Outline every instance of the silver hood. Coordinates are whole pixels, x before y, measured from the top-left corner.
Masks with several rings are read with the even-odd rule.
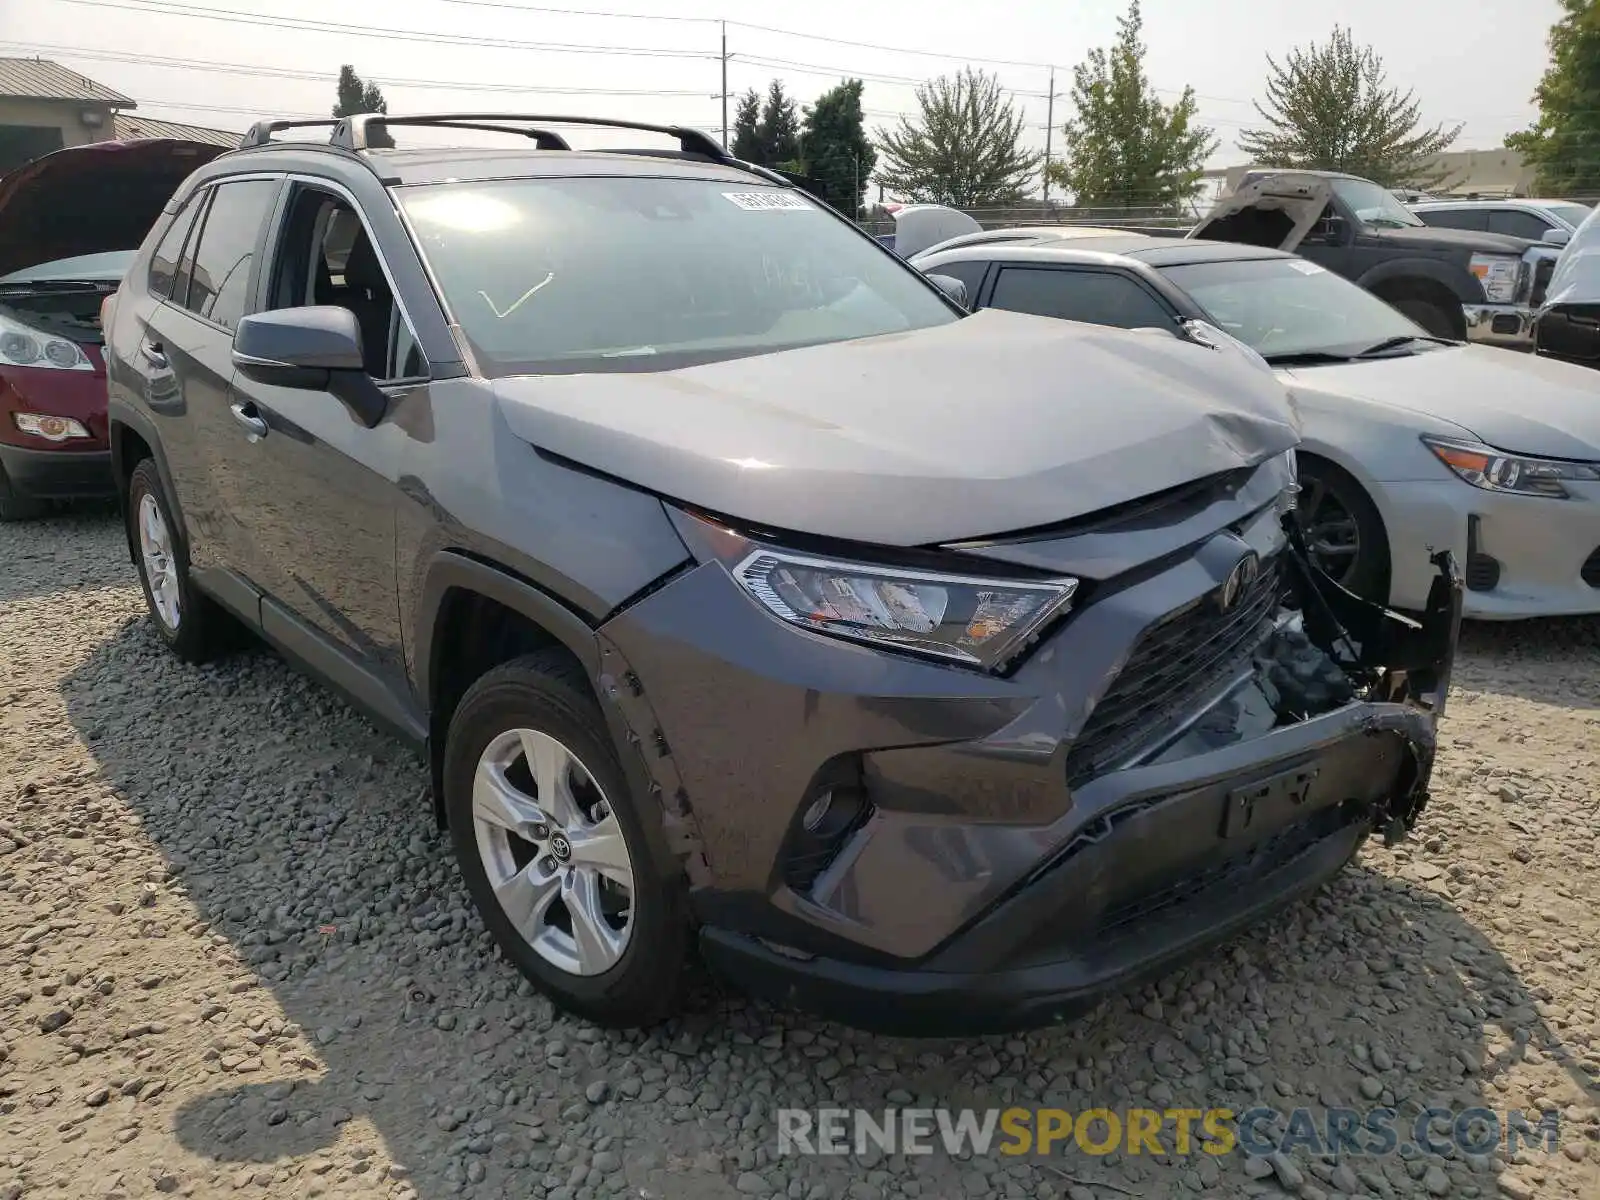
[[[1259,463],[1296,445],[1300,435],[1281,383],[1241,358],[1179,340],[986,309],[965,319],[918,331],[791,350],[664,372],[511,377],[493,384],[509,429],[536,447],[679,502],[775,529],[888,545],[911,546],[992,535],[1064,521],[1218,472]]]
[[[1459,346],[1400,357],[1285,370],[1282,374],[1294,392],[1314,390],[1327,395],[1355,397],[1435,417],[1469,430],[1485,444],[1512,453],[1575,460],[1600,461],[1600,393],[1592,370],[1556,361],[1491,347]]]

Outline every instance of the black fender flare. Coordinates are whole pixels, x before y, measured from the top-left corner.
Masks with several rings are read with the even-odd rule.
[[[1376,264],[1354,281],[1368,291],[1376,292],[1385,285],[1408,280],[1423,280],[1441,286],[1452,294],[1462,304],[1482,304],[1485,300],[1481,286],[1464,268],[1432,258],[1409,257],[1389,260]]]
[[[183,506],[174,484],[162,441],[153,423],[147,415],[113,395],[108,398],[107,412],[109,441],[113,477],[117,482],[117,504],[122,516],[131,561],[137,561],[137,548],[134,542],[131,524],[128,520],[126,481],[134,465],[125,461],[120,429],[125,427],[135,433],[149,449],[178,528],[178,532],[185,546],[190,543]]]
[[[457,551],[441,550],[430,560],[414,605],[412,626],[414,633],[413,675],[418,695],[431,710],[432,683],[435,664],[434,638],[438,614],[449,591],[458,588],[478,593],[528,618],[555,638],[577,657],[592,681],[599,673],[600,649],[594,628],[578,613],[557,598],[504,569]]]

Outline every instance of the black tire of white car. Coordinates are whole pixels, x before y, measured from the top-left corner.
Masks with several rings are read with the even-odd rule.
[[[9,522],[29,520],[42,516],[46,511],[48,506],[42,501],[30,497],[17,495],[3,469],[0,469],[0,522]]]
[[[691,962],[691,931],[687,913],[687,884],[681,868],[667,849],[658,815],[632,795],[606,726],[580,667],[560,650],[533,653],[492,669],[469,688],[451,718],[445,748],[443,778],[445,815],[460,869],[482,920],[503,954],[558,1007],[601,1026],[616,1028],[647,1028],[673,1015],[680,1007]],[[478,846],[474,818],[474,778],[483,754],[498,737],[518,728],[543,733],[570,750],[596,783],[621,829],[631,863],[633,881],[629,938],[617,962],[599,974],[577,975],[548,962],[521,935],[496,898]]]
[[[147,458],[137,464],[130,475],[126,510],[129,536],[135,549],[137,568],[151,624],[172,652],[185,663],[200,664],[209,661],[230,648],[235,628],[227,615],[193,585],[190,579],[187,547],[180,536],[154,460]],[[137,525],[142,500],[147,494],[153,498],[168,532],[175,570],[179,605],[179,621],[175,630],[159,615],[144,557],[138,550],[140,543]]]
[[[1388,604],[1389,554],[1386,531],[1380,514],[1358,481],[1336,465],[1307,455],[1299,457],[1300,496],[1303,500],[1312,495],[1318,486],[1336,501],[1355,524],[1358,544],[1355,560],[1344,578],[1334,577],[1349,591],[1380,604]],[[1311,522],[1315,514],[1303,510],[1302,523],[1309,541],[1312,535]]]

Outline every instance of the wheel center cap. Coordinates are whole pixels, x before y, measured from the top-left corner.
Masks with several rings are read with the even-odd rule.
[[[572,847],[568,839],[563,833],[557,832],[552,835],[550,843],[551,852],[558,860],[565,862],[570,860]]]

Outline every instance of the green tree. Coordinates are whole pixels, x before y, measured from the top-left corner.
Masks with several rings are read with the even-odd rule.
[[[876,153],[864,129],[862,105],[863,81],[851,78],[824,93],[806,110],[801,142],[805,174],[820,181],[830,204],[847,215],[856,216],[860,210],[867,181],[876,163]]]
[[[897,129],[877,131],[877,145],[885,161],[878,180],[887,188],[916,201],[970,208],[1010,204],[1022,198],[1039,165],[1040,156],[1019,146],[1024,118],[1005,97],[996,77],[967,68],[954,76],[942,76],[916,89],[919,112],[915,119],[902,115]]]
[[[1292,49],[1282,65],[1270,57],[1266,104],[1254,104],[1266,127],[1243,130],[1237,144],[1260,165],[1340,171],[1366,177],[1384,186],[1411,185],[1425,188],[1439,183],[1449,173],[1429,168],[1429,159],[1451,146],[1462,129],[1419,128],[1419,103],[1411,92],[1387,86],[1382,61],[1370,47],[1356,45],[1349,30],[1336,26],[1327,44]]]
[[[733,125],[731,152],[737,158],[752,162],[760,161],[761,147],[757,132],[761,109],[761,97],[755,89],[751,88],[740,97]]]
[[[1095,48],[1075,70],[1072,97],[1077,116],[1064,126],[1065,151],[1062,162],[1050,164],[1051,179],[1072,192],[1078,205],[1172,210],[1199,192],[1205,161],[1219,146],[1210,129],[1194,123],[1196,104],[1192,89],[1187,87],[1177,103],[1168,107],[1159,100],[1144,71],[1145,47],[1140,39],[1142,20],[1138,0],[1134,0],[1120,21],[1118,41],[1110,51]]]
[[[351,65],[345,64],[340,69],[337,87],[337,102],[332,111],[332,115],[337,118],[363,113],[387,113],[387,106],[380,89],[375,83],[364,81],[356,73]]]
[[[786,94],[781,81],[772,80],[755,130],[760,157],[750,160],[766,166],[798,169],[800,157],[800,118],[796,102]]]
[[[1551,28],[1548,39],[1551,61],[1534,95],[1541,112],[1531,129],[1506,137],[1506,144],[1536,168],[1538,189],[1549,194],[1600,192],[1600,0],[1560,0],[1565,15]]]

